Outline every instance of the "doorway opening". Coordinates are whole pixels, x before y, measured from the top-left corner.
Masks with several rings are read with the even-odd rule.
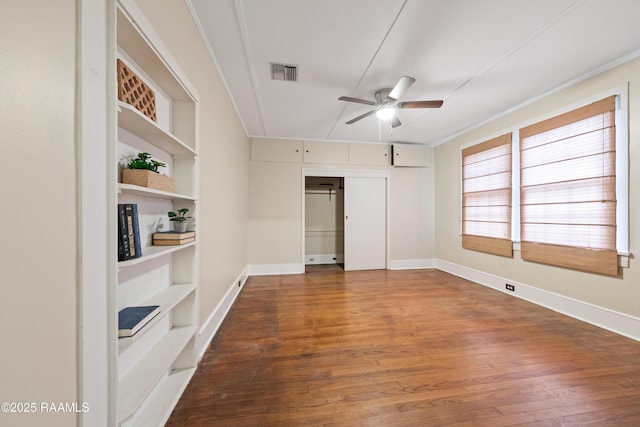
[[[308,266],[340,266],[344,271],[386,269],[389,262],[389,209],[388,205],[390,172],[381,170],[349,170],[303,169],[302,179],[303,189],[302,259],[306,270]]]
[[[305,228],[304,232],[305,242],[305,254],[304,261],[306,266],[335,265],[343,269],[344,260],[344,178],[338,177],[306,176],[305,181],[305,193],[304,197],[305,209]]]

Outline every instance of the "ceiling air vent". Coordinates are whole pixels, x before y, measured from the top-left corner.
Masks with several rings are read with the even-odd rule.
[[[297,67],[293,65],[289,65],[281,64],[271,63],[271,72],[273,80],[292,81],[297,81]]]

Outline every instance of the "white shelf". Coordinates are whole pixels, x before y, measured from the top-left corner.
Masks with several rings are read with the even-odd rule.
[[[121,351],[136,341],[142,336],[164,317],[170,314],[171,310],[193,292],[196,288],[195,284],[174,284],[140,304],[141,306],[158,305],[160,308],[160,313],[156,316],[138,332],[134,335],[130,337],[123,337],[118,339],[118,344]]]
[[[197,200],[193,196],[170,192],[163,191],[130,184],[118,183],[118,193],[144,197],[151,197],[167,199],[175,201],[185,201],[194,202]]]
[[[175,370],[162,380],[154,394],[150,399],[150,401],[145,407],[136,421],[133,425],[141,427],[154,426],[161,426],[165,424],[183,392],[195,372],[195,368]]]
[[[146,140],[155,146],[175,156],[192,157],[196,156],[194,149],[190,147],[173,135],[167,132],[161,128],[153,121],[129,104],[118,100],[118,126]]]
[[[146,74],[160,86],[162,90],[166,93],[173,99],[183,101],[194,102],[190,92],[163,59],[161,56],[169,56],[167,52],[158,52],[157,48],[144,37],[138,29],[138,25],[133,23],[139,20],[145,20],[143,16],[139,15],[136,19],[131,18],[129,13],[119,6],[117,9],[117,43],[129,56],[133,57],[141,68],[145,70]],[[136,7],[127,1],[126,8],[131,9]],[[150,33],[154,32],[150,27],[145,30]],[[117,1],[122,4],[123,0]],[[156,36],[155,33],[149,35]],[[140,11],[134,11],[138,14]]]
[[[147,354],[118,384],[118,401],[117,406],[118,410],[117,421],[121,423],[132,417],[169,369],[180,354],[186,347],[190,340],[194,338],[196,330],[195,326],[177,327],[168,332],[164,338],[150,350]]]
[[[118,269],[129,267],[149,261],[149,260],[157,258],[195,245],[196,241],[185,244],[181,245],[169,246],[149,246],[142,248],[143,255],[141,257],[125,261],[118,262]]]

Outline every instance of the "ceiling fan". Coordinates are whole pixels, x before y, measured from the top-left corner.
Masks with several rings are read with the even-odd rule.
[[[443,100],[437,100],[413,101],[398,102],[398,100],[411,85],[415,82],[414,78],[407,76],[402,76],[392,89],[389,88],[381,89],[375,92],[375,101],[343,96],[337,99],[344,101],[358,103],[377,107],[346,122],[346,124],[352,124],[364,118],[376,113],[377,117],[384,120],[390,120],[392,127],[396,127],[402,124],[396,114],[396,109],[419,108],[438,108],[442,106]]]

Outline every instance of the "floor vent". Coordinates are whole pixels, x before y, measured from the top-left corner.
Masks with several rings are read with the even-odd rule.
[[[271,71],[273,80],[289,81],[297,81],[297,67],[293,65],[289,65],[281,64],[271,63]]]

